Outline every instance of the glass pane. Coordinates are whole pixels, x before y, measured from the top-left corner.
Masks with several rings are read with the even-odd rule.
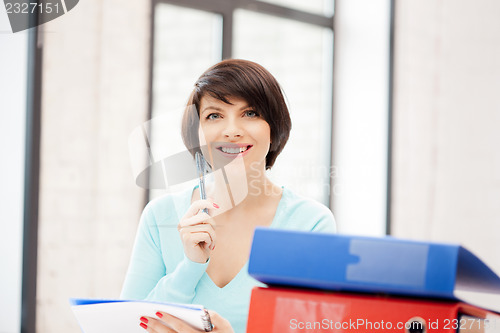
[[[269,175],[277,184],[286,186],[328,205],[330,189],[331,115],[333,47],[332,30],[244,10],[238,10],[235,14],[234,57],[255,61],[263,65],[275,76],[282,86],[287,98],[292,120],[292,132],[288,143],[276,162]],[[259,22],[258,26],[253,22]]]
[[[306,1],[302,0],[260,0],[258,1],[266,2],[282,6],[313,13],[328,16],[332,16],[334,12],[334,0],[310,0]]]
[[[165,4],[158,4],[155,9],[155,29],[153,73],[152,118],[150,132],[151,153],[153,160],[157,161],[178,152],[185,150],[181,137],[180,129],[182,113],[195,81],[209,66],[221,60],[222,17],[217,14]],[[162,194],[163,190],[150,190],[151,199]]]

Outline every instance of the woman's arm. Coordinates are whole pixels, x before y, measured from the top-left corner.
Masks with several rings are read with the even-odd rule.
[[[159,227],[151,203],[143,211],[140,222],[129,267],[121,295],[122,299],[143,299],[184,303],[190,303],[195,296],[195,288],[207,267],[209,263],[196,263],[183,254],[183,248],[179,247],[177,253],[168,253],[169,256],[182,258],[173,271],[167,272],[162,251],[160,232],[168,232],[177,233],[176,221],[168,222],[169,227],[165,227],[164,223]]]
[[[214,222],[211,216],[217,206],[209,200],[200,200],[192,203],[176,228],[177,221],[176,214],[162,216],[159,222],[154,211],[164,212],[172,211],[175,207],[163,206],[164,202],[154,202],[147,205],[142,214],[130,264],[121,295],[125,299],[143,299],[184,303],[191,303],[195,295],[195,288],[206,270],[209,256],[215,245],[215,237]],[[167,244],[162,243],[178,239],[178,231],[183,246],[168,246],[170,253],[163,253]],[[168,272],[164,259],[169,255],[169,262],[177,263],[172,271]],[[209,214],[201,212],[206,207]],[[168,235],[163,233],[173,233]]]

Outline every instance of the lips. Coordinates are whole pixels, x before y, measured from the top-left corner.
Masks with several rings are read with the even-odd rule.
[[[231,156],[236,156],[239,154],[243,154],[245,153],[253,147],[254,146],[250,144],[246,144],[224,143],[226,144],[218,145],[217,144],[216,149],[223,153],[223,154]]]

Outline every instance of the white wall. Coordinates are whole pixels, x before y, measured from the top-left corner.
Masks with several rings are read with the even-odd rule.
[[[388,109],[390,10],[390,0],[337,0],[335,9],[334,118],[333,136],[334,140],[333,154],[334,164],[333,211],[337,221],[339,233],[371,235],[379,236],[385,234],[386,229],[387,161]]]
[[[394,170],[392,219],[394,236],[461,243],[485,260],[496,272],[500,272],[500,176],[500,62],[500,2],[496,0],[409,0],[397,1],[396,14],[394,116]]]
[[[37,297],[37,333],[57,333],[78,332],[79,328],[68,304],[68,297],[118,298],[127,268],[139,218],[144,200],[144,191],[135,186],[129,158],[128,145],[129,133],[147,119],[150,3],[145,1],[81,0],[75,8],[62,17],[43,25],[43,48],[42,125],[41,152],[39,234]]]
[[[22,259],[24,189],[24,180],[26,112],[28,32],[22,32],[12,34],[6,11],[0,9],[0,150],[0,280],[0,332],[5,333],[20,332],[21,308]]]

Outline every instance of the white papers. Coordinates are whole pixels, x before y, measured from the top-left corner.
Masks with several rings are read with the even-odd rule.
[[[140,325],[140,316],[147,316],[156,318],[155,312],[159,311],[167,312],[185,321],[201,331],[205,331],[203,318],[205,314],[203,306],[199,305],[188,305],[172,303],[162,303],[142,301],[100,300],[94,300],[74,299],[71,303],[72,310],[78,321],[83,332],[86,333],[108,333],[112,332],[129,333],[144,333],[145,331]]]
[[[489,310],[495,312],[500,313],[500,296],[499,294],[479,292],[463,290],[455,290],[454,295],[460,300],[466,303]]]

